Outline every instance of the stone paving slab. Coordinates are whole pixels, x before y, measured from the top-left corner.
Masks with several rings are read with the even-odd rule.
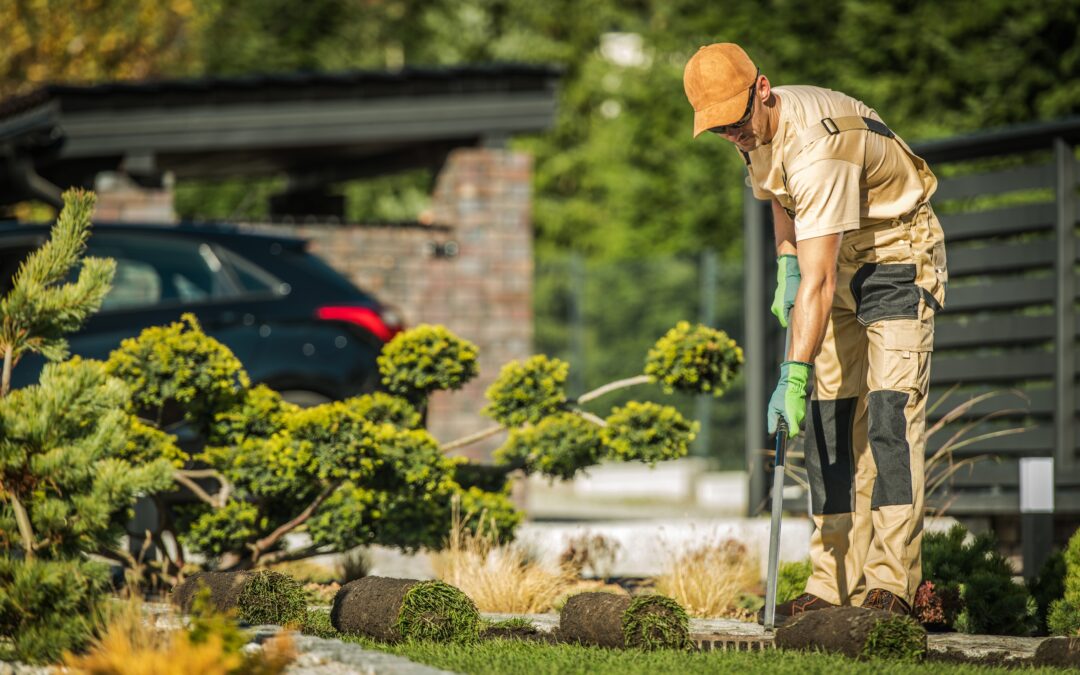
[[[379,651],[366,649],[357,644],[333,639],[326,639],[294,633],[293,638],[299,656],[285,671],[293,675],[452,675],[452,671],[445,671],[411,661],[407,658]],[[260,643],[281,631],[280,626],[266,625],[250,628],[254,643]]]

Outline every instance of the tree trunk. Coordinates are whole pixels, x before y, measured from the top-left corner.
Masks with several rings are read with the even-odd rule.
[[[4,397],[9,393],[12,369],[13,365],[13,348],[9,345],[4,348],[4,355],[2,375],[2,379],[0,379],[0,397]]]
[[[30,560],[34,559],[34,547],[35,541],[28,513],[23,506],[15,493],[11,492],[10,497],[21,539],[22,539],[26,560]]]

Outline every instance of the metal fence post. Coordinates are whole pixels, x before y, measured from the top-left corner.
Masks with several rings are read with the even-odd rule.
[[[586,391],[586,341],[584,315],[584,300],[586,277],[585,264],[582,255],[574,251],[569,258],[569,275],[570,281],[569,290],[570,350],[572,357],[572,366],[570,376],[570,385],[573,396],[578,396]]]
[[[745,420],[745,454],[748,476],[746,515],[754,515],[760,510],[766,491],[762,449],[765,415],[767,366],[765,299],[766,295],[764,254],[766,243],[766,226],[764,210],[748,187],[743,195],[744,245],[744,288]]]
[[[1076,288],[1074,268],[1077,253],[1075,227],[1077,210],[1075,197],[1076,179],[1075,161],[1072,148],[1064,139],[1058,138],[1054,142],[1056,173],[1056,226],[1057,248],[1055,265],[1056,281],[1056,317],[1055,346],[1056,356],[1055,457],[1059,471],[1073,468],[1075,452],[1075,370],[1076,362],[1074,346],[1076,331],[1076,313],[1074,307]]]
[[[700,285],[699,306],[699,323],[711,327],[715,327],[716,317],[716,295],[718,280],[718,264],[716,251],[710,248],[701,251],[699,281]],[[699,456],[709,456],[712,449],[711,436],[711,413],[715,398],[711,395],[703,394],[695,398],[695,417],[701,427],[695,442],[695,453]]]

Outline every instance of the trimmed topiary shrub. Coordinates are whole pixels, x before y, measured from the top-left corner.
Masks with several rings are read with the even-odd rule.
[[[525,424],[536,424],[561,410],[567,402],[565,387],[569,368],[567,363],[541,355],[535,355],[522,362],[515,361],[505,365],[497,379],[486,391],[489,402],[482,412],[506,427],[513,427]]]
[[[675,408],[650,402],[639,402],[631,401],[624,407],[616,408],[608,418],[601,434],[611,456],[621,460],[637,460],[652,464],[660,461],[678,458],[686,455],[699,427],[698,423],[686,420]]]
[[[478,349],[474,344],[460,338],[442,326],[422,324],[414,328],[400,333],[384,346],[377,360],[383,383],[389,392],[401,396],[415,404],[421,405],[431,393],[437,390],[457,390],[478,374]]]
[[[952,627],[961,632],[1009,635],[1028,635],[1036,626],[1037,607],[1024,586],[1012,581],[1013,571],[1007,560],[996,549],[996,541],[991,533],[980,534],[965,543],[968,533],[961,525],[954,525],[947,533],[927,532],[923,538],[923,564],[924,578],[934,584],[935,590],[941,593],[957,592],[963,606]]]
[[[581,467],[594,465],[600,461],[605,452],[600,427],[576,414],[565,412],[545,418],[536,425],[511,430],[507,442],[494,453],[494,458],[497,462],[522,467],[525,473],[538,473],[555,478],[571,479]]]
[[[663,387],[667,393],[681,392],[707,394],[719,397],[730,387],[744,362],[742,350],[725,332],[699,324],[694,326],[683,320],[661,338],[648,352],[644,373]]]

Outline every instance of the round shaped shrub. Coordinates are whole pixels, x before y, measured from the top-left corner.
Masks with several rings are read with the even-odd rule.
[[[543,355],[534,355],[523,362],[517,361],[506,364],[495,381],[486,392],[489,403],[482,412],[506,427],[513,427],[528,423],[535,424],[547,416],[560,410],[566,402],[565,385],[568,373],[568,364],[558,359],[550,359]]]
[[[255,539],[267,530],[268,522],[265,517],[260,515],[258,507],[254,504],[242,501],[230,500],[221,508],[207,511],[195,519],[186,533],[180,534],[184,544],[193,550],[207,556],[215,557],[231,551],[244,550],[244,544]]]
[[[660,461],[683,457],[688,453],[689,445],[696,436],[698,424],[686,420],[675,408],[654,403],[630,401],[625,407],[615,409],[607,419],[607,426],[601,432],[604,442],[613,458],[625,461],[638,460],[653,464]]]
[[[207,445],[238,445],[247,439],[256,438],[261,439],[268,438],[283,428],[287,416],[300,408],[284,400],[279,393],[262,384],[244,391],[242,396],[234,407],[217,413],[214,418]]]
[[[433,391],[458,389],[478,374],[477,356],[478,350],[474,344],[458,337],[443,326],[423,324],[399,334],[384,346],[377,360],[383,383],[390,392],[404,397],[413,403],[422,402]]]
[[[660,383],[669,394],[676,390],[694,394],[709,393],[718,397],[725,393],[739,372],[744,361],[742,349],[725,332],[699,324],[693,326],[684,321],[679,323],[655,343],[648,353],[644,372],[653,380]]]
[[[106,365],[107,373],[125,380],[132,392],[132,406],[142,418],[162,420],[162,425],[184,419],[197,425],[204,431],[208,429],[216,413],[231,408],[238,402],[242,391],[250,386],[250,381],[240,362],[226,346],[204,333],[194,315],[185,313],[179,321],[167,326],[146,328],[137,337],[123,340],[118,348],[111,353]]]
[[[374,424],[388,423],[406,429],[417,429],[421,426],[422,418],[418,411],[406,399],[381,392],[354,397],[343,401],[344,405],[352,412]]]
[[[307,610],[305,591],[298,581],[283,573],[267,570],[253,572],[243,586],[237,602],[238,617],[252,624],[275,624],[282,625],[303,621]]]
[[[493,453],[495,460],[502,464],[520,465],[526,473],[538,473],[560,479],[571,479],[580,469],[597,464],[603,455],[603,444],[599,428],[594,424],[573,413],[560,413],[544,419],[534,426],[512,429],[505,444]]]

